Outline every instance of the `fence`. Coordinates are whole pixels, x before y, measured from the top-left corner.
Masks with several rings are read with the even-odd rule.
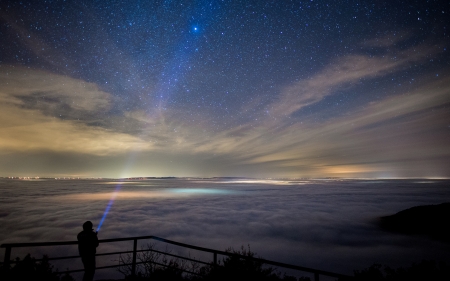
[[[133,241],[133,251],[129,251],[113,252],[96,254],[96,256],[101,256],[123,254],[132,254],[132,262],[128,264],[123,263],[114,265],[97,267],[96,269],[102,269],[119,267],[124,266],[131,266],[131,275],[136,276],[136,265],[145,262],[137,262],[136,260],[138,252],[149,251],[159,252],[156,250],[138,250],[137,248],[138,240],[149,239],[163,242],[174,245],[203,252],[211,253],[213,258],[212,265],[218,265],[217,258],[218,255],[242,258],[265,264],[314,274],[314,280],[319,281],[319,275],[347,279],[351,279],[352,277],[346,275],[315,269],[268,260],[259,258],[251,257],[229,252],[212,249],[191,245],[170,240],[154,236],[141,236],[139,237],[131,237],[99,240],[99,243],[108,243],[124,241]],[[63,242],[51,242],[29,243],[10,243],[0,245],[1,248],[5,248],[5,253],[3,265],[7,270],[14,261],[11,261],[11,252],[13,248],[53,246],[72,245],[77,245],[79,241],[67,241]],[[161,252],[160,253],[178,258],[203,264],[212,264],[197,260],[186,257]],[[66,256],[64,257],[48,258],[48,260],[59,260],[81,258],[78,256]],[[63,274],[84,271],[84,269],[79,269],[75,270],[70,270],[59,272]],[[165,266],[167,265],[155,263],[161,266]],[[189,273],[194,273],[186,271]]]

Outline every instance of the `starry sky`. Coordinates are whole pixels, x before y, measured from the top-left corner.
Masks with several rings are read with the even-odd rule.
[[[450,177],[450,89],[449,24],[450,4],[446,1],[317,1],[203,1],[5,1],[0,6],[0,176],[68,176],[93,177],[170,176],[238,176],[267,178],[336,177],[376,178],[415,177]]]

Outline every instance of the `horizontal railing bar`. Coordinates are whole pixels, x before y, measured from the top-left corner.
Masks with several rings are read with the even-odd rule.
[[[46,246],[51,246],[70,245],[74,245],[78,244],[78,241],[64,241],[60,242],[41,242],[21,243],[8,243],[2,244],[1,243],[0,248],[5,248],[9,247],[13,248],[20,247],[27,247]]]
[[[150,239],[152,239],[167,243],[183,247],[197,250],[207,252],[221,254],[227,255],[227,252],[223,251],[206,248],[192,245],[187,244],[174,241],[166,239],[153,236],[154,237]]]
[[[79,241],[62,241],[60,242],[41,242],[19,243],[5,243],[0,245],[0,248],[15,247],[30,247],[45,246],[49,246],[70,245],[77,245]],[[103,239],[99,240],[99,243],[117,242],[124,241],[128,241],[136,239],[140,240],[143,239],[151,239],[155,236],[142,236],[140,237],[131,237],[123,238],[107,239]]]
[[[155,252],[166,255],[182,259],[198,263],[207,265],[211,263],[189,258],[160,251],[156,250],[139,250],[135,252],[146,252],[150,251]],[[80,258],[79,254],[78,256],[69,256],[63,257],[47,258],[46,260],[50,261],[53,260],[60,260],[69,259]],[[106,253],[96,254],[96,256],[102,256],[120,254],[133,253],[133,251],[125,251],[123,252],[112,252]],[[43,259],[33,259],[38,262],[45,260]],[[14,264],[18,262],[16,261],[10,261],[10,264]]]
[[[183,247],[214,253],[218,253],[225,252],[212,249],[195,246],[166,239],[154,236],[140,236],[138,237],[117,238],[111,239],[103,239],[99,240],[99,243],[118,242],[135,240],[152,239]],[[70,245],[77,245],[79,241],[64,241],[60,242],[42,242],[20,243],[6,243],[0,245],[1,248],[12,247],[10,248],[17,247],[26,247],[47,246]]]
[[[209,263],[184,257],[156,250],[138,250],[135,252],[145,252],[152,251],[171,256],[176,257],[187,260],[205,264],[209,264]],[[94,256],[102,256],[111,255],[122,254],[133,253],[133,251],[129,250],[131,251],[113,252],[103,253],[97,254]],[[60,260],[69,259],[80,258],[79,254],[76,256],[71,256],[59,257],[47,258],[45,259],[49,261],[54,260]],[[10,264],[14,264],[18,261],[12,260],[11,259]],[[38,262],[45,260],[43,259],[33,259]],[[4,263],[0,262],[0,265]]]
[[[250,257],[228,252],[206,248],[187,244],[174,241],[154,236],[141,236],[137,237],[118,238],[110,239],[105,239],[99,240],[99,243],[117,242],[124,241],[138,240],[147,239],[152,239],[170,244],[192,249],[196,250],[218,254],[228,256],[232,256],[241,258],[245,259],[249,259],[263,263],[277,266],[292,269],[313,273],[334,277],[349,277],[349,276],[321,270],[315,269],[294,265],[277,262],[263,259]],[[73,245],[78,244],[78,241],[65,241],[63,242],[48,242],[26,243],[8,243],[0,245],[1,248],[26,247],[43,246]]]

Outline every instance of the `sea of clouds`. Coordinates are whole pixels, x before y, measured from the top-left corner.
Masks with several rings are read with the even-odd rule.
[[[184,243],[221,250],[249,245],[258,256],[272,260],[351,275],[355,269],[363,269],[375,263],[393,266],[408,266],[423,259],[450,261],[450,245],[419,236],[408,236],[384,232],[377,227],[377,219],[381,216],[389,215],[414,206],[450,202],[449,181],[439,180],[321,180],[284,181],[237,179],[163,179],[141,180],[18,180],[2,179],[0,183],[0,243],[63,241],[76,240],[77,233],[81,231],[83,222],[90,219],[97,227],[110,200],[114,199],[98,235],[100,239],[152,235]],[[76,246],[14,249],[11,257],[23,257],[27,252],[37,257],[43,254],[54,256],[77,255]],[[119,250],[130,250],[133,245],[131,241],[99,245],[98,253]],[[82,268],[81,262],[76,260],[69,263],[53,263],[61,270]],[[98,270],[95,278],[121,277],[115,270]],[[117,264],[117,257],[98,257],[98,266]],[[197,257],[206,258],[202,253],[170,247],[172,253],[183,253]],[[157,242],[156,246],[165,249],[166,245]],[[147,240],[138,246],[156,242]],[[2,257],[5,249],[0,249]]]

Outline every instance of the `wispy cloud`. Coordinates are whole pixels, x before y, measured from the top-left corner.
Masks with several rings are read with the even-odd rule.
[[[303,80],[289,86],[281,93],[278,101],[271,105],[273,113],[278,116],[287,116],[304,107],[319,102],[325,97],[333,94],[338,90],[350,87],[366,79],[371,79],[395,72],[408,65],[434,56],[439,52],[439,48],[435,46],[420,46],[405,50],[401,50],[391,46],[395,50],[381,56],[351,55],[337,59],[318,73],[309,79]]]
[[[445,139],[447,140],[449,112],[441,105],[448,104],[450,81],[445,79],[434,82],[429,82],[411,92],[389,97],[376,103],[369,104],[363,108],[354,109],[348,115],[323,122],[314,126],[308,125],[308,119],[303,124],[297,123],[279,130],[269,139],[261,137],[265,133],[262,127],[257,130],[251,130],[241,143],[232,147],[236,157],[249,164],[265,163],[270,166],[295,167],[308,170],[318,169],[314,174],[334,174],[361,175],[373,170],[374,174],[379,174],[380,170],[387,169],[397,166],[401,169],[407,170],[414,161],[431,162],[435,161],[436,165],[443,164],[441,157],[450,155]],[[223,137],[218,140],[217,148],[224,148],[227,138]],[[236,140],[230,136],[229,144],[236,144]],[[347,169],[350,165],[355,168]],[[421,169],[417,166],[413,170]],[[298,175],[303,172],[297,171]]]
[[[324,97],[332,95],[339,89],[350,89],[364,80],[392,75],[406,67],[437,55],[439,48],[422,46],[415,49],[409,49],[388,57],[351,56],[339,59],[316,75],[286,88],[280,95],[279,99],[266,108],[272,108],[272,116],[253,123],[248,123],[214,135],[206,140],[190,140],[194,151],[228,155],[232,155],[236,166],[244,165],[261,164],[274,169],[284,167],[298,168],[296,172],[290,171],[289,175],[300,175],[305,171],[311,171],[316,175],[325,174],[358,175],[369,174],[383,174],[382,170],[388,170],[397,167],[401,170],[408,170],[408,167],[416,166],[412,170],[416,171],[420,165],[412,160],[429,164],[434,159],[437,165],[441,164],[441,156],[450,154],[443,138],[447,130],[448,112],[441,106],[448,103],[450,83],[448,79],[431,76],[418,80],[415,88],[392,93],[379,100],[357,108],[347,110],[345,115],[316,123],[309,119],[296,120],[289,118],[291,114],[309,105],[320,102]]]
[[[389,92],[381,98],[353,108],[347,108],[345,114],[338,114],[332,118],[321,117],[322,112],[318,111],[308,117],[296,117],[296,113],[321,102],[327,97],[342,91],[366,91],[362,84],[391,76],[413,65],[439,55],[440,47],[423,45],[404,50],[392,45],[393,51],[378,56],[352,55],[336,59],[322,70],[308,78],[284,87],[275,99],[264,107],[255,107],[254,114],[260,118],[253,119],[237,117],[230,121],[233,126],[225,125],[221,126],[211,123],[206,112],[199,110],[188,119],[186,110],[170,108],[148,111],[138,110],[115,113],[111,110],[119,101],[96,85],[79,80],[38,70],[1,65],[0,82],[0,119],[3,132],[0,144],[3,152],[48,151],[113,157],[115,162],[126,162],[147,163],[149,158],[162,163],[164,158],[172,159],[159,167],[152,167],[158,171],[174,169],[170,162],[203,162],[193,174],[198,174],[208,166],[216,166],[229,175],[248,171],[262,176],[268,173],[289,176],[341,175],[345,176],[379,175],[388,170],[398,170],[398,175],[412,174],[423,164],[434,167],[439,166],[450,153],[446,144],[448,126],[445,122],[449,117],[444,105],[448,103],[450,83],[443,75],[437,77],[432,75],[416,77],[415,82],[417,86]],[[184,170],[195,171],[194,166]],[[193,108],[185,108],[190,113]],[[216,170],[213,174],[222,173]]]
[[[43,150],[65,152],[72,152],[102,155],[136,149],[148,148],[149,144],[134,136],[109,130],[103,127],[89,125],[99,118],[98,114],[109,111],[113,98],[107,93],[103,92],[94,84],[62,76],[40,71],[25,69],[18,67],[8,67],[2,66],[0,76],[0,121],[2,132],[0,140],[0,146],[3,152],[20,151],[36,151]]]

